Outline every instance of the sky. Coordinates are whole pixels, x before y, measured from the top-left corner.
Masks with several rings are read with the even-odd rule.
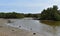
[[[0,0],[0,12],[13,12],[14,11],[20,13],[41,13],[42,10],[48,8],[48,7],[52,7],[53,5],[57,5],[59,8],[60,10],[60,0]]]

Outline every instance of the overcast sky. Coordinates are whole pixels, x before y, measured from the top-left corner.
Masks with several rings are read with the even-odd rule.
[[[44,9],[49,7],[53,7],[51,6],[56,5],[60,8],[60,0],[0,0],[0,12],[7,12],[11,11],[9,12],[14,11],[22,13],[39,13]]]

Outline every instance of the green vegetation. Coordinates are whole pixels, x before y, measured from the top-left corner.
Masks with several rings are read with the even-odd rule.
[[[28,13],[30,14],[26,14],[23,16],[27,17],[38,18],[40,18],[40,14],[34,14]]]
[[[1,11],[0,16],[0,18],[23,18],[24,17],[23,14],[18,13],[14,12],[10,13],[2,13]]]
[[[19,18],[30,17],[36,18],[40,17],[40,14],[30,14],[32,13],[26,14],[13,12],[7,13],[1,12],[0,14],[0,18],[7,18],[5,19],[14,18]]]
[[[41,14],[41,15],[40,19],[45,20],[51,20],[60,21],[60,13],[57,6],[55,4],[54,6],[43,10]]]
[[[1,11],[0,15],[0,18],[22,18],[26,17],[39,18],[41,20],[49,20],[60,21],[60,11],[59,11],[57,6],[55,4],[54,6],[43,10],[41,13],[37,14],[33,14],[29,13],[29,14],[18,13],[14,12],[8,13],[2,13]]]

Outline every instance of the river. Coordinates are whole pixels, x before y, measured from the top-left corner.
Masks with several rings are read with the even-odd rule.
[[[57,21],[53,22],[54,21],[42,21],[42,22],[38,20],[32,20],[32,18],[25,18],[23,19],[9,19],[13,22],[11,23],[7,23],[8,26],[11,26],[16,28],[23,29],[29,31],[36,32],[41,34],[45,36],[60,36],[60,26],[54,26],[56,27],[50,26],[53,24],[60,24],[60,21],[55,22]],[[49,25],[47,25],[48,23]]]

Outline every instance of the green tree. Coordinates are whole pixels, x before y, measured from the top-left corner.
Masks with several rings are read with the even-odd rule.
[[[44,9],[41,14],[41,18],[39,19],[46,20],[60,20],[60,15],[58,13],[58,8],[55,4],[54,6],[46,9],[47,10]]]

